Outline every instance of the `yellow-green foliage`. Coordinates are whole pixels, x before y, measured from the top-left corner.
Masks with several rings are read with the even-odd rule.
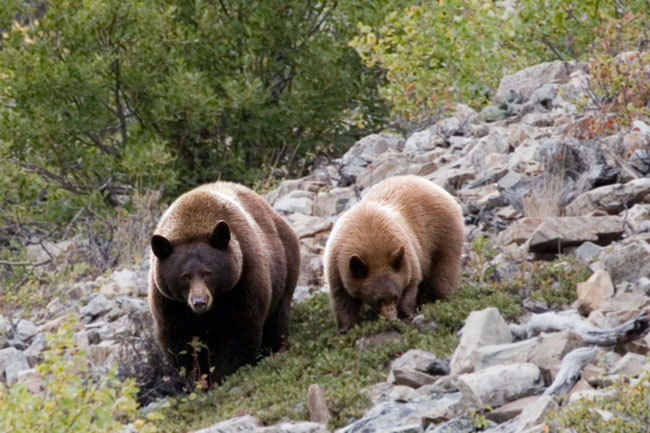
[[[582,59],[601,51],[609,51],[613,44],[601,47],[598,43],[608,40],[608,26],[627,26],[632,15],[638,23],[637,29],[647,28],[648,4],[642,0],[622,0],[617,2],[548,0],[544,1],[516,0],[507,8],[504,3],[482,0],[420,0],[411,6],[395,10],[387,15],[382,25],[373,27],[359,22],[359,35],[350,42],[368,66],[378,66],[386,73],[387,82],[379,91],[393,105],[393,113],[408,123],[415,125],[432,117],[448,102],[456,101],[479,107],[487,103],[499,80],[503,75],[543,61]],[[647,37],[643,32],[637,32],[635,44]]]
[[[608,388],[613,393],[609,396],[596,401],[584,400],[564,407],[559,411],[550,416],[548,422],[549,432],[565,432],[570,427],[574,433],[632,433],[647,432],[650,425],[650,375],[644,374],[637,383],[631,384],[617,383]]]
[[[16,433],[89,433],[120,432],[126,423],[133,422],[137,432],[155,432],[156,430],[150,419],[138,418],[136,396],[137,390],[133,380],[119,381],[113,371],[96,379],[90,377],[90,373],[84,353],[75,349],[71,323],[61,326],[59,331],[48,339],[48,348],[44,353],[44,361],[36,367],[45,384],[44,394],[33,394],[22,385],[18,384],[5,388],[0,385],[0,431]],[[155,414],[148,417],[155,420],[159,415]]]
[[[496,86],[504,67],[510,68],[522,64],[511,53],[501,50],[502,33],[498,30],[504,23],[504,10],[488,2],[476,0],[453,0],[436,2],[428,1],[388,14],[383,25],[376,29],[359,22],[360,35],[350,42],[368,66],[378,65],[386,72],[387,83],[381,89],[382,96],[392,103],[396,115],[408,121],[423,120],[434,114],[439,107],[450,100],[456,100],[479,107],[488,101],[487,90]]]

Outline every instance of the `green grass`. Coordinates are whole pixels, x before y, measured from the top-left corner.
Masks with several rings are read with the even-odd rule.
[[[450,298],[423,306],[421,313],[437,322],[436,331],[422,331],[404,322],[388,323],[368,311],[361,324],[344,335],[337,334],[327,295],[319,294],[293,308],[289,349],[284,352],[264,358],[257,365],[244,367],[225,379],[223,384],[208,392],[198,391],[190,395],[170,400],[163,411],[165,418],[158,426],[165,432],[183,432],[204,427],[221,420],[245,414],[253,414],[263,423],[272,423],[281,419],[308,420],[306,407],[307,391],[310,384],[318,384],[323,388],[332,417],[330,428],[340,427],[361,416],[371,403],[361,392],[364,387],[385,380],[392,360],[412,348],[430,351],[442,358],[450,357],[458,343],[457,332],[470,312],[492,306],[498,308],[506,320],[514,320],[521,312],[521,294],[539,296],[554,305],[566,305],[575,298],[575,284],[585,279],[589,272],[585,265],[564,257],[553,262],[532,264],[534,272],[526,268],[520,276],[505,282],[493,281],[481,270],[471,264],[467,267],[459,290]],[[401,337],[361,351],[354,344],[360,338],[389,329],[398,330]]]

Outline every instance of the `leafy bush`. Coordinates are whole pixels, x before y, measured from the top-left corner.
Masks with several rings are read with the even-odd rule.
[[[120,382],[112,371],[96,380],[90,378],[88,366],[83,353],[75,349],[72,325],[68,323],[60,328],[56,335],[48,339],[48,348],[44,353],[44,362],[36,367],[45,384],[45,391],[41,394],[32,393],[19,383],[6,389],[0,385],[0,430],[8,432],[54,433],[73,432],[102,432],[111,433],[123,430],[124,424],[132,422],[136,430],[142,432],[155,432],[156,428],[150,421],[159,418],[158,414],[149,414],[149,419],[139,418],[135,398],[137,390],[132,379]]]
[[[38,191],[16,190],[21,202],[33,202],[35,192],[43,205],[68,207],[58,219],[69,220],[83,204],[90,203],[99,211],[102,203],[121,205],[134,189],[160,189],[169,197],[199,183],[224,178],[253,184],[271,170],[298,172],[305,167],[305,159],[321,149],[341,148],[376,127],[382,120],[384,111],[376,93],[377,74],[362,65],[354,51],[347,47],[349,14],[362,14],[348,3],[331,2],[269,1],[245,2],[234,0],[215,2],[90,0],[49,1],[37,15],[27,4],[13,3],[0,17],[6,23],[9,16],[27,16],[32,19],[13,22],[0,41],[0,152],[8,161],[12,179],[35,175],[44,180],[30,187]],[[77,202],[57,203],[61,190],[83,198]],[[364,128],[347,121],[352,113],[364,120]]]
[[[394,10],[380,26],[359,23],[359,35],[350,42],[368,66],[378,66],[385,71],[387,82],[381,88],[381,94],[393,105],[393,114],[402,120],[398,126],[409,131],[435,121],[440,111],[450,102],[457,101],[470,104],[478,108],[487,103],[493,90],[503,75],[544,61],[582,59],[602,48],[591,44],[607,39],[606,24],[614,22],[624,27],[627,23],[624,13],[639,15],[639,24],[647,22],[648,3],[644,0],[605,2],[594,0],[575,2],[560,0],[533,1],[519,0],[511,3],[476,0],[449,0],[445,1],[418,1],[416,5]]]
[[[603,398],[594,401],[586,399],[564,407],[552,414],[547,421],[547,432],[563,432],[570,431],[576,433],[587,433],[591,432],[608,433],[634,433],[647,431],[650,424],[650,377],[647,373],[642,375],[640,379],[628,384],[620,381],[607,388],[612,392]]]

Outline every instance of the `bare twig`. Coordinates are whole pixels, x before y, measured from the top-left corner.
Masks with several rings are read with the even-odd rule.
[[[16,261],[0,260],[0,265],[13,266],[23,266],[36,267],[45,265],[51,262],[51,258],[41,262],[36,263],[25,261]]]

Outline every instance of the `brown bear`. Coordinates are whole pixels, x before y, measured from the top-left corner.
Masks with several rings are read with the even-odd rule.
[[[151,262],[149,292],[149,303],[154,320],[156,337],[162,348],[192,382],[205,373],[211,385],[244,364],[254,362],[261,349],[277,351],[285,344],[289,329],[289,309],[299,272],[300,258],[298,238],[288,224],[257,194],[244,186],[227,182],[217,182],[197,187],[176,199],[162,216],[151,239]]]
[[[359,321],[362,302],[369,304],[390,320],[398,317],[412,319],[419,305],[450,294],[455,290],[459,276],[464,237],[464,222],[460,206],[450,194],[426,179],[409,175],[391,177],[373,186],[362,200],[338,219],[327,242],[325,252],[325,268],[333,311],[340,332],[345,332]]]

